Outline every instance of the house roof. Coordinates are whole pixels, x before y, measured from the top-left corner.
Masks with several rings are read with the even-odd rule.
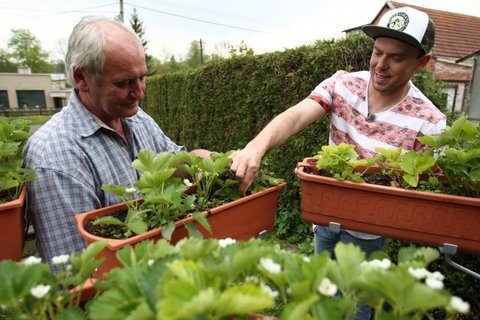
[[[429,15],[434,22],[436,27],[436,37],[435,44],[432,51],[433,55],[438,56],[449,57],[458,59],[474,53],[480,49],[480,17],[472,16],[444,11],[393,1],[387,1],[373,21],[374,22],[378,21],[382,15],[384,11],[394,8],[407,6],[415,8],[425,12]]]

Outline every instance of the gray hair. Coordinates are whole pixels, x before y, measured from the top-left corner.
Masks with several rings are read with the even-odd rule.
[[[142,47],[142,43],[138,35],[132,30],[125,26],[122,22],[100,17],[88,16],[82,18],[74,28],[69,38],[67,51],[65,59],[66,75],[67,80],[72,86],[76,86],[73,77],[73,72],[75,68],[81,68],[85,70],[85,74],[88,80],[94,83],[98,83],[105,66],[105,55],[104,50],[106,34],[106,30],[100,26],[103,23],[110,23],[116,25],[131,34],[134,39],[136,39],[140,47]]]

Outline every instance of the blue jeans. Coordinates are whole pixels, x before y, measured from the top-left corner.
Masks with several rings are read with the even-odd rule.
[[[341,229],[339,233],[333,233],[329,231],[328,227],[320,226],[315,226],[314,232],[315,248],[315,255],[325,251],[328,251],[333,260],[335,258],[334,249],[336,244],[339,242],[348,243],[352,243],[359,246],[365,253],[367,257],[375,251],[383,250],[384,248],[385,238],[381,237],[373,240],[368,240],[360,239]],[[355,320],[369,320],[371,317],[372,309],[369,305],[363,304],[356,305]]]

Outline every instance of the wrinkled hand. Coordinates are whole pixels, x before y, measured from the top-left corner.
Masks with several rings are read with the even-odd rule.
[[[243,195],[247,191],[251,184],[257,176],[260,166],[262,155],[256,151],[250,148],[246,147],[244,149],[233,152],[230,156],[232,160],[230,168],[235,174],[236,179],[241,182],[239,190]]]

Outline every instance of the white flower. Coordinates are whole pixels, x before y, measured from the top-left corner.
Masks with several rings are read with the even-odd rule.
[[[304,258],[303,256],[303,260],[308,263],[311,261],[310,258],[305,256]]]
[[[452,296],[450,302],[450,306],[457,311],[461,313],[468,313],[470,309],[470,307],[469,303],[464,301],[460,298],[456,296]]]
[[[281,271],[281,266],[273,261],[272,259],[268,258],[262,258],[260,261],[260,265],[268,272],[274,274],[279,274]]]
[[[30,290],[30,292],[35,298],[40,299],[44,297],[49,291],[50,289],[50,285],[38,285]]]
[[[442,289],[443,287],[444,286],[442,281],[434,278],[432,277],[427,277],[425,281],[425,284],[429,287],[433,289]]]
[[[320,285],[318,286],[318,290],[322,295],[329,296],[334,296],[337,292],[337,286],[333,283],[327,278],[326,277],[322,279]]]
[[[430,272],[424,268],[418,268],[416,269],[412,267],[409,267],[408,270],[409,273],[414,277],[418,279],[422,279],[427,277],[428,275],[429,277]]]
[[[438,271],[434,271],[436,272],[430,273],[428,277],[430,277],[440,281],[443,281],[445,279],[444,275],[440,272]]]
[[[153,259],[149,259],[147,262],[148,267],[149,266],[152,266],[154,264],[154,260]]]
[[[133,194],[136,190],[136,188],[134,187],[129,188],[125,189],[125,192],[128,194]]]
[[[381,260],[375,259],[370,262],[372,266],[377,267],[375,268],[385,269],[385,270],[390,268],[391,264],[391,262],[389,259],[385,258]]]
[[[271,287],[262,283],[261,286],[260,284],[262,290],[267,293],[274,299],[276,299],[277,298],[279,294],[278,291],[275,291],[271,289]]]
[[[227,247],[228,245],[235,244],[236,242],[236,240],[231,238],[224,238],[226,239],[222,239],[218,240],[219,246],[223,248]]]
[[[391,261],[388,259],[385,258],[381,260],[376,259],[369,261],[363,261],[361,264],[361,266],[368,268],[385,269],[385,270],[389,269],[391,265]]]
[[[30,256],[26,258],[20,263],[27,265],[29,265],[41,263],[41,258],[33,256]]]
[[[69,255],[59,255],[61,256],[56,256],[52,258],[52,262],[54,265],[58,265],[66,263],[69,259]]]
[[[192,184],[190,180],[185,178],[183,181],[184,184],[189,187],[193,185]]]

